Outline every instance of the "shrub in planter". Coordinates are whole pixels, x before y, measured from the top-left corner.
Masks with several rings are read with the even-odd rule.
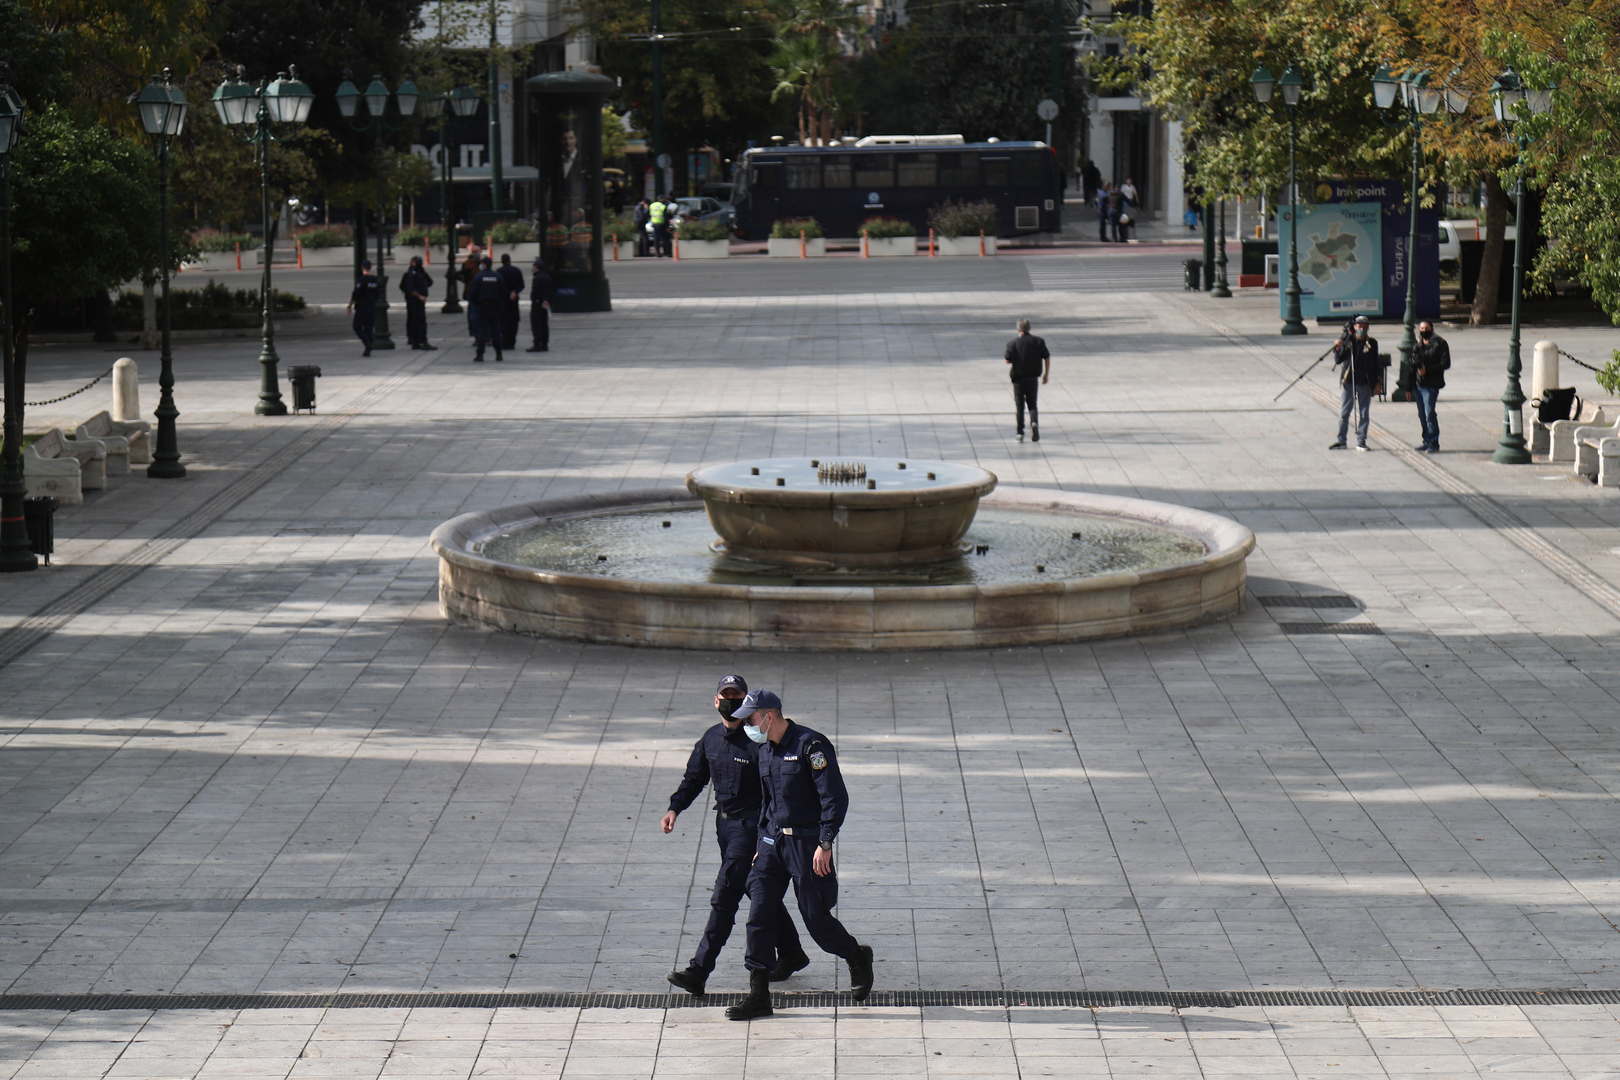
[[[297,238],[304,248],[310,250],[318,250],[349,246],[354,243],[352,227],[334,226],[297,234]]]
[[[775,239],[800,239],[801,231],[806,239],[824,238],[824,233],[818,221],[812,218],[797,218],[777,219],[773,224],[769,237]]]
[[[490,241],[496,244],[505,245],[537,241],[538,237],[531,227],[530,223],[521,221],[503,221],[494,223],[490,228],[489,235]]]
[[[443,246],[447,239],[447,231],[444,227],[432,228],[420,226],[409,226],[398,231],[395,236],[395,244],[404,247],[421,247],[425,242],[432,246]]]
[[[917,234],[915,228],[909,221],[888,217],[873,217],[865,220],[861,227],[861,233],[870,238],[877,239],[899,237],[913,237]]]
[[[627,217],[610,214],[604,214],[603,230],[604,240],[616,240],[627,243],[636,240],[637,229],[633,220]]]
[[[258,239],[250,234],[221,232],[209,230],[193,233],[192,242],[197,251],[208,253],[234,252],[239,242],[243,251],[256,249],[259,245]]]
[[[996,209],[993,203],[986,201],[956,203],[948,198],[944,203],[930,209],[928,216],[930,226],[938,236],[947,238],[968,237],[977,237],[981,232],[988,237],[995,236],[997,231]]]
[[[680,240],[691,240],[725,241],[729,239],[730,230],[723,221],[716,220],[712,221],[683,221],[677,227],[677,235]]]
[[[199,329],[244,328],[256,325],[261,311],[260,294],[257,289],[232,289],[215,280],[199,289],[175,289],[171,291],[171,323],[175,329]],[[114,302],[112,315],[115,327],[126,330],[140,329],[144,322],[143,294],[137,291],[123,291]],[[307,306],[303,297],[279,290],[272,290],[273,310],[283,313],[301,310]]]

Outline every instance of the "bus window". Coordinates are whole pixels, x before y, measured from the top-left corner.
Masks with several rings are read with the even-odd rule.
[[[937,154],[939,164],[938,179],[939,185],[944,187],[965,186],[975,187],[979,185],[979,154],[970,152],[958,152]]]
[[[937,185],[936,155],[931,153],[899,155],[898,168],[898,187],[932,187]]]
[[[1042,151],[1016,152],[1013,157],[1013,183],[1022,186],[1042,186],[1045,182],[1041,160],[1044,155]]]
[[[751,187],[755,190],[761,192],[773,191],[779,189],[782,185],[780,162],[760,162],[753,171]]]
[[[853,186],[852,160],[850,155],[834,155],[824,158],[823,187],[831,189],[847,189]]]
[[[856,155],[854,162],[855,186],[860,188],[875,187],[892,187],[894,183],[892,157],[886,154]]]
[[[786,166],[786,186],[790,189],[814,189],[820,187],[820,162],[814,158],[807,159],[788,159]]]
[[[1009,169],[1010,159],[1006,157],[986,157],[981,158],[983,165],[983,183],[987,186],[1006,186],[1009,182]]]

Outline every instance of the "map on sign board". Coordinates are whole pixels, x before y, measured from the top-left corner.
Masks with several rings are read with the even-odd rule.
[[[1315,279],[1319,284],[1325,286],[1331,284],[1336,275],[1359,268],[1356,254],[1359,238],[1358,233],[1342,231],[1342,222],[1335,221],[1329,225],[1326,234],[1314,233],[1309,235],[1304,258],[1300,264],[1300,272]]]
[[[1291,213],[1286,207],[1278,210],[1281,251],[1288,251],[1297,215],[1297,246],[1301,312],[1305,317],[1338,318],[1352,313],[1381,314],[1382,302],[1381,206],[1375,203],[1301,204]],[[1285,305],[1287,296],[1279,296],[1280,304]]]

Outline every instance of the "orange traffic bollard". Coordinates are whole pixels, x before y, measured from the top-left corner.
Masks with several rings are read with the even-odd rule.
[[[980,248],[979,255],[983,258],[986,254],[985,245],[985,235],[982,229],[980,232]]]
[[[864,258],[869,258],[868,236],[864,228],[861,233],[861,256]]]
[[[301,238],[295,237],[296,264],[297,268],[303,268],[303,251]]]
[[[241,263],[241,243],[237,241],[235,245],[236,261],[236,268],[239,272],[242,268]]]
[[[807,256],[807,239],[805,230],[801,230],[800,236],[801,244],[801,259],[806,258]]]

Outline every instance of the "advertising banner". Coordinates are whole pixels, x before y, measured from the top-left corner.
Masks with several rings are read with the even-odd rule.
[[[1298,227],[1298,266],[1302,316],[1332,319],[1349,318],[1357,314],[1380,316],[1384,309],[1381,208],[1379,203],[1298,204],[1298,222],[1291,220],[1288,208],[1279,208],[1279,251],[1283,253],[1284,288],[1279,290],[1279,313],[1286,316],[1286,261],[1293,228]]]
[[[1310,192],[1315,203],[1378,203],[1382,208],[1383,312],[1386,317],[1398,319],[1404,315],[1408,269],[1415,273],[1415,304],[1418,317],[1438,316],[1440,308],[1439,284],[1438,217],[1435,207],[1419,207],[1415,259],[1408,259],[1411,224],[1406,182],[1396,180],[1377,180],[1362,178],[1354,181],[1336,180],[1318,182]]]

